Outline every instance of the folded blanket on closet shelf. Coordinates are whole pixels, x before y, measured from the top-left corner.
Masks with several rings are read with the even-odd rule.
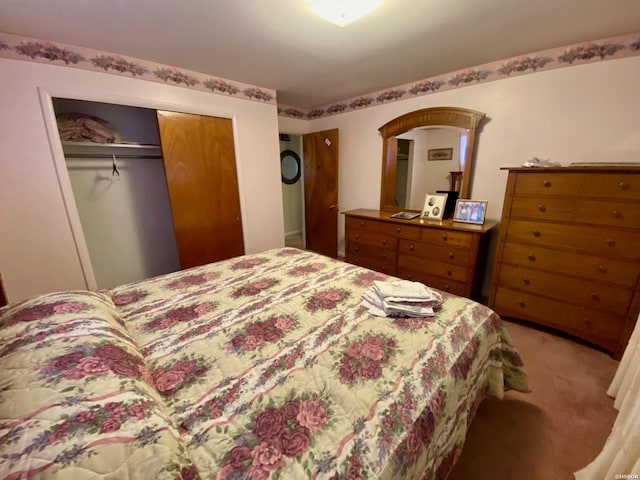
[[[435,315],[435,311],[442,304],[443,299],[440,293],[418,282],[401,280],[393,282],[374,281],[374,286],[365,291],[362,298],[362,305],[366,307],[371,314],[378,316],[401,317],[426,317]]]

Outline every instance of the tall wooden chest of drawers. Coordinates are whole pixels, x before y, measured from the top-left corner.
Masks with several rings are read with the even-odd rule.
[[[497,223],[490,220],[483,225],[463,224],[449,220],[433,223],[421,223],[420,219],[404,220],[390,218],[390,213],[376,210],[359,209],[345,212],[345,233],[346,261],[352,263],[405,279],[421,282],[431,287],[469,298],[479,297],[486,259],[487,234]]]
[[[640,310],[640,167],[575,167],[530,169],[514,168],[509,171],[489,300],[489,306],[500,315],[535,322],[576,336],[602,348],[619,358],[623,352]]]

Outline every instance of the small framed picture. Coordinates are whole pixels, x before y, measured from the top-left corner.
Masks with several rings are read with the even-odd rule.
[[[426,194],[424,205],[422,211],[422,217],[429,219],[442,220],[448,195],[449,194],[444,193],[442,194]]]
[[[462,199],[457,199],[453,221],[477,224],[483,224],[485,220],[487,201],[481,201]]]
[[[446,160],[452,160],[453,156],[453,148],[440,148],[436,149],[428,149],[427,156],[427,161]]]

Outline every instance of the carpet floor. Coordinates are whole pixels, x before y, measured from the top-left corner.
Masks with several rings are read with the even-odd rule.
[[[481,404],[471,425],[462,454],[448,480],[516,479],[521,480],[573,480],[573,473],[591,462],[601,450],[610,432],[617,413],[613,406],[613,400],[605,394],[619,363],[605,353],[556,335],[515,323],[505,321],[508,330],[522,357],[532,390],[530,393],[507,392],[502,400],[487,398]]]

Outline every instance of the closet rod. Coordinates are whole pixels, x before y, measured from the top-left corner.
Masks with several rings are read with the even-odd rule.
[[[105,158],[112,159],[113,155],[111,154],[93,154],[89,155],[85,154],[75,154],[69,153],[65,154],[65,158],[82,158],[90,160],[93,159],[100,159]],[[131,158],[156,159],[161,159],[164,157],[161,155],[156,155],[148,154],[150,155],[132,154],[116,154],[116,160],[120,159]]]

